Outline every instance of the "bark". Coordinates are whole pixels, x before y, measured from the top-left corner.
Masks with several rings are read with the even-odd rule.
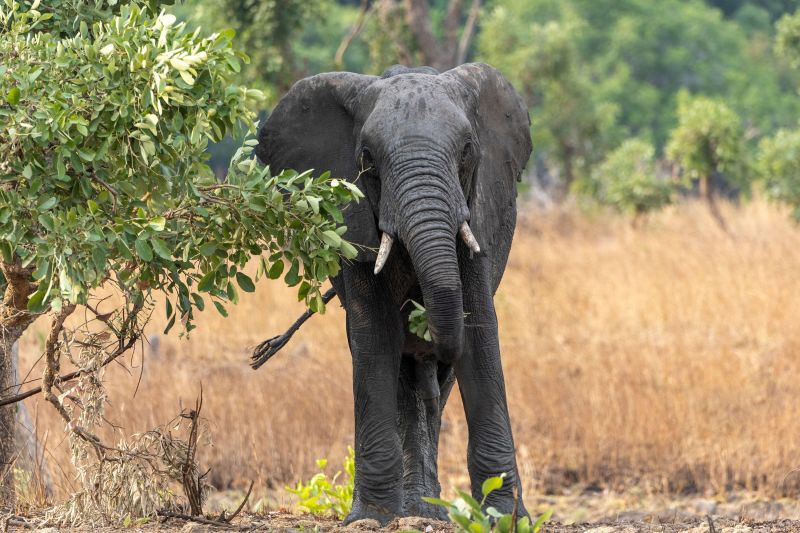
[[[361,0],[359,14],[355,23],[345,37],[340,43],[335,55],[334,62],[338,69],[342,69],[344,65],[344,55],[349,46],[355,38],[359,35],[363,28],[367,14],[371,6],[371,0]]]
[[[723,232],[728,233],[727,225],[724,218],[721,213],[717,204],[711,181],[709,176],[705,175],[699,179],[699,190],[701,198],[703,198],[707,204],[711,214],[717,224]]]
[[[22,267],[17,263],[0,263],[0,267],[7,281],[7,286],[0,307],[0,394],[4,394],[15,386],[14,379],[13,347],[27,327],[35,320],[36,316],[26,311],[28,298],[35,288],[30,282],[32,269]],[[0,408],[0,505],[9,507],[14,501],[12,469],[16,455],[15,423],[17,415],[17,406],[11,405]]]
[[[480,0],[473,0],[470,10],[460,41],[455,62],[455,67],[465,62],[470,43],[472,39],[477,20],[480,10],[481,4]]]

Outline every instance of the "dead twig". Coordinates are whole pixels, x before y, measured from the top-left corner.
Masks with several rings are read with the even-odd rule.
[[[233,520],[238,516],[245,506],[251,494],[252,490],[254,486],[254,482],[251,481],[250,485],[244,498],[242,502],[230,517],[224,517],[224,509],[219,519],[229,523]]]
[[[709,513],[706,517],[709,525],[709,533],[716,533],[716,531],[712,517],[711,517]]]
[[[229,530],[232,529],[240,531],[248,531],[252,529],[251,527],[243,526],[235,526],[227,522],[210,519],[200,516],[195,516],[167,511],[158,511],[158,516],[169,519],[175,519],[198,523],[217,527],[224,528]]]
[[[139,338],[139,334],[133,334],[123,345],[110,354],[106,358],[101,364],[99,368],[106,366],[128,351],[136,343]],[[42,386],[38,386],[22,393],[6,398],[0,399],[0,407],[19,402],[42,392]],[[69,373],[58,376],[55,381],[62,383],[68,382],[94,371],[96,369],[80,369]]]
[[[203,485],[202,480],[205,475],[198,475],[195,459],[197,450],[197,443],[199,432],[199,423],[203,402],[203,391],[201,384],[199,395],[196,401],[195,409],[181,415],[181,416],[190,420],[191,424],[189,438],[187,444],[186,458],[182,470],[182,481],[183,489],[189,503],[192,515],[197,516],[202,516]]]
[[[512,489],[514,503],[511,516],[511,524],[510,533],[515,533],[516,529],[517,518],[519,501],[519,496],[518,491],[519,479]]]

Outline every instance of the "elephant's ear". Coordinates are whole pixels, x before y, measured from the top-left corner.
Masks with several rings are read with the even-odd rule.
[[[298,81],[280,101],[258,133],[258,144],[255,151],[259,159],[276,173],[288,167],[299,172],[311,169],[322,172],[330,169],[332,176],[355,180],[358,170],[355,152],[356,137],[354,115],[360,91],[373,82],[376,77],[344,72],[320,74]],[[362,183],[357,183],[366,196],[359,202],[346,206],[343,211],[347,228],[346,239],[360,246],[358,261],[375,261],[375,253],[362,247],[378,248],[379,242],[374,211]]]
[[[531,154],[530,120],[526,107],[517,92],[499,71],[488,65],[475,63],[463,65],[441,74],[456,79],[454,98],[461,100],[477,137],[480,156],[468,200],[470,211],[470,225],[481,247],[492,260],[493,268],[493,279],[497,285],[506,263],[516,221],[516,184]]]

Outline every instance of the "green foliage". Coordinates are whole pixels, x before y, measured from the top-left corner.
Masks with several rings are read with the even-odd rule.
[[[0,10],[0,119],[4,125],[0,137],[0,241],[1,260],[35,266],[33,277],[39,286],[27,305],[34,312],[60,308],[62,299],[84,304],[91,290],[108,281],[145,296],[155,289],[166,292],[169,327],[179,318],[190,329],[194,311],[205,308],[204,295],[224,314],[224,302],[237,302],[238,290],[253,291],[253,282],[242,270],[251,257],[263,254],[261,271],[275,278],[282,275],[284,260],[289,267],[284,279],[312,309],[323,309],[319,288],[327,276],[337,273],[339,256],[355,257],[355,249],[340,238],[344,231],[340,206],[361,196],[356,187],[344,181],[288,171],[276,176],[258,165],[252,152],[255,140],[248,141],[232,160],[228,183],[218,184],[205,162],[207,143],[230,133],[253,131],[253,116],[247,106],[264,98],[260,92],[231,83],[248,57],[231,48],[231,30],[203,37],[199,30],[190,32],[170,14],[154,14],[147,1],[133,2],[109,18],[104,11],[94,20],[82,19],[75,35],[62,36],[51,13],[27,9],[17,0],[7,0]],[[89,14],[95,0],[73,0],[70,5],[82,5]]]
[[[482,485],[483,499],[479,502],[466,492],[456,489],[457,497],[451,501],[424,496],[423,500],[431,504],[441,506],[448,510],[448,516],[456,526],[456,531],[471,533],[509,533],[513,530],[519,533],[537,533],[553,514],[551,510],[543,513],[532,525],[528,517],[519,518],[514,526],[512,515],[500,513],[493,507],[483,508],[487,498],[492,492],[502,487],[506,473],[499,476],[491,477],[485,480]]]
[[[667,149],[668,157],[680,164],[683,170],[685,178],[690,182],[709,178],[712,173],[720,173],[728,184],[741,189],[748,187],[748,154],[745,146],[743,132],[739,116],[722,101],[705,97],[691,97],[685,94],[679,100],[678,114],[679,124],[672,132]]]
[[[756,166],[759,175],[762,180],[765,194],[769,198],[789,204],[794,208],[794,217],[800,221],[800,130],[780,130],[773,136],[762,140],[759,146],[759,151]]]
[[[792,14],[787,14],[777,22],[776,51],[791,62],[795,68],[800,67],[800,10]]]
[[[303,77],[301,58],[295,54],[296,45],[300,42],[303,27],[311,21],[321,18],[323,0],[192,0],[181,6],[176,6],[175,12],[190,19],[193,25],[211,28],[229,27],[236,32],[238,46],[247,51],[252,61],[241,66],[241,70],[237,69],[238,78],[243,83],[266,91],[269,99],[273,101],[299,77]]]
[[[426,308],[418,302],[411,300],[411,302],[415,307],[409,314],[409,331],[420,338],[427,341],[431,341],[431,335],[429,329]]]
[[[611,206],[619,212],[637,215],[660,209],[670,203],[673,187],[671,183],[659,175],[656,165],[655,150],[652,144],[640,139],[629,139],[608,155],[595,171],[594,180],[596,184],[596,197],[600,203]]]
[[[585,21],[573,10],[559,8],[559,19],[541,23],[530,18],[539,11],[520,2],[511,2],[494,8],[484,20],[478,43],[479,59],[487,62],[504,72],[523,95],[531,108],[532,132],[535,146],[549,154],[551,160],[556,163],[568,186],[574,178],[587,175],[589,166],[600,157],[605,147],[615,135],[616,105],[598,98],[582,64],[575,36],[588,29]]]
[[[344,519],[351,510],[352,504],[355,470],[355,457],[353,448],[348,446],[348,456],[344,458],[343,471],[338,471],[332,478],[328,478],[324,471],[327,466],[327,459],[317,460],[317,466],[321,471],[314,475],[307,483],[299,482],[295,488],[287,487],[285,489],[299,498],[299,507],[301,511],[317,515],[334,515],[340,519]],[[341,483],[337,484],[340,476],[344,471],[344,478]]]

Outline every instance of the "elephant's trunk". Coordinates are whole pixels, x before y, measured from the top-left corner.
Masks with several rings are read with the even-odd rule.
[[[462,350],[464,321],[463,316],[462,288],[456,250],[456,234],[460,225],[463,199],[446,186],[449,180],[436,176],[420,175],[400,181],[403,192],[398,197],[398,227],[399,235],[407,249],[420,284],[427,313],[430,333],[440,360],[451,362],[460,356]]]

